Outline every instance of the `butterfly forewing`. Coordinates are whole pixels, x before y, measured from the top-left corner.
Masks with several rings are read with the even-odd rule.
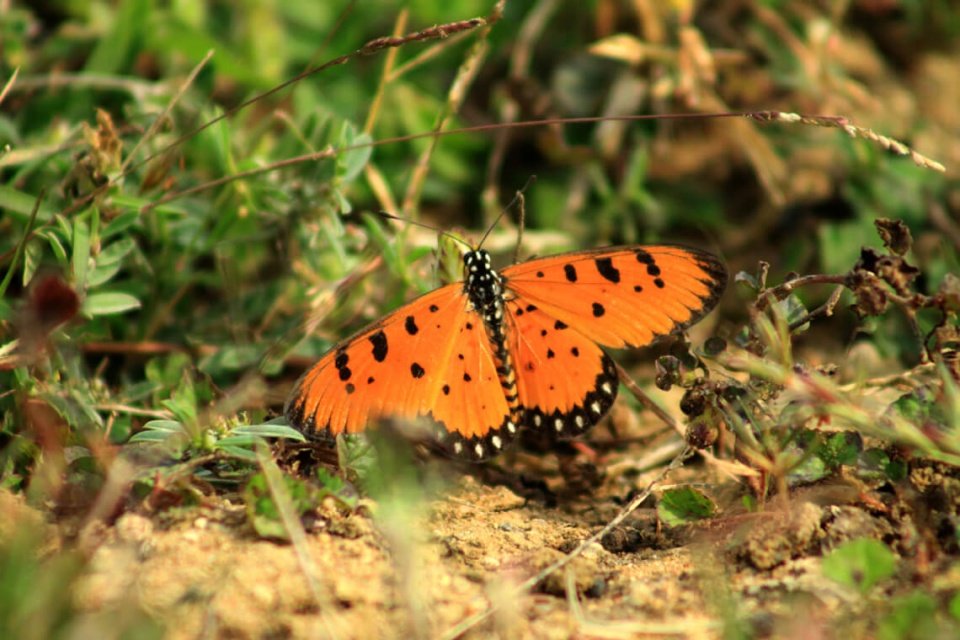
[[[508,267],[502,271],[509,293],[573,328],[592,341],[612,347],[645,346],[659,337],[687,327],[706,315],[716,304],[726,284],[727,272],[717,257],[695,249],[673,246],[632,246],[570,253],[533,260]]]
[[[498,380],[492,354],[479,316],[471,310],[461,284],[453,284],[424,295],[334,347],[298,381],[284,412],[295,427],[322,440],[339,434],[361,432],[385,416],[410,417],[430,414],[437,422],[437,439],[454,455],[470,459],[482,459],[498,453],[514,436],[517,427],[508,420],[509,410]]]

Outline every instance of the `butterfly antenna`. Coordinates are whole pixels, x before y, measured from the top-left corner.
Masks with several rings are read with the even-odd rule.
[[[430,230],[447,237],[465,246],[470,250],[473,250],[473,246],[469,243],[453,234],[433,226],[407,218],[395,215],[385,211],[379,211],[375,214],[386,219],[395,220]]]
[[[522,231],[524,223],[524,199],[523,194],[532,184],[536,179],[536,175],[531,175],[521,189],[517,191],[513,199],[501,211],[497,217],[488,228],[482,237],[478,245],[478,248],[482,247],[487,238],[499,222],[514,205],[519,203],[520,207],[520,235],[522,238]],[[517,251],[519,251],[519,242]]]
[[[517,201],[518,213],[518,230],[517,239],[514,252],[513,261],[514,265],[519,262],[519,258],[523,235],[525,227],[525,197],[522,191],[517,191],[515,199]]]

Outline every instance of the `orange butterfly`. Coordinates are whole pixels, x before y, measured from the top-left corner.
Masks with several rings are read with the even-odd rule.
[[[464,254],[464,281],[444,286],[418,298],[332,348],[297,383],[284,411],[289,421],[303,432],[323,439],[362,431],[380,417],[430,415],[438,423],[437,438],[445,449],[456,456],[478,461],[501,452],[515,437],[519,428],[546,429],[563,438],[578,435],[597,423],[613,405],[620,384],[613,360],[599,347],[639,347],[697,322],[715,306],[727,283],[727,271],[717,257],[702,251],[676,245],[617,247],[560,254],[519,263],[497,272],[492,268],[489,254],[481,249]]]

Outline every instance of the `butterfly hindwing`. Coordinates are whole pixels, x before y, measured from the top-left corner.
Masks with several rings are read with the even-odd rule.
[[[573,437],[592,427],[608,412],[616,397],[618,389],[618,378],[614,363],[598,345],[570,326],[549,316],[536,306],[522,298],[515,298],[507,303],[509,330],[509,343],[517,376],[519,400],[523,408],[525,426],[538,430],[545,430],[557,437]]]
[[[300,378],[287,404],[285,414],[295,427],[317,439],[329,439],[339,434],[363,432],[378,419],[389,416],[410,418],[429,414],[438,422],[437,438],[445,449],[457,456],[469,459],[482,459],[498,453],[514,436],[517,427],[509,419],[509,409],[498,379],[492,353],[479,316],[471,310],[461,284],[451,284],[420,297],[334,347]]]
[[[575,329],[592,341],[612,347],[645,346],[659,337],[689,326],[704,316],[716,305],[727,281],[727,270],[715,256],[698,250],[679,246],[659,245],[622,247],[567,253],[520,263],[502,270],[507,289],[516,297],[535,305],[545,313]]]

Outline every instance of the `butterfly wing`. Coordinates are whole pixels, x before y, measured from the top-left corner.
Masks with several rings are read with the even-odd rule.
[[[608,412],[616,397],[619,383],[615,365],[597,343],[614,347],[642,346],[696,322],[715,306],[727,282],[727,271],[716,257],[698,250],[672,246],[634,246],[570,253],[519,263],[502,271],[509,300],[507,304],[510,340],[518,381],[518,399],[524,409],[524,426],[547,430],[563,438],[578,435],[598,422]]]
[[[476,460],[496,454],[513,438],[517,428],[509,418],[509,409],[497,375],[493,355],[479,316],[471,310],[461,282],[443,287],[420,297],[334,347],[299,379],[284,410],[288,420],[304,433],[321,439],[364,430],[378,419],[386,416],[407,417],[430,415],[438,422],[437,438],[453,455]]]
[[[661,336],[678,331],[698,321],[716,305],[726,285],[728,272],[718,258],[706,252],[686,247],[661,245],[618,247],[561,254],[517,264],[502,270],[508,292],[525,304],[533,304],[544,313],[570,327],[594,342],[616,348],[646,346]]]
[[[545,429],[559,437],[572,437],[585,431],[598,422],[612,406],[618,392],[618,378],[614,362],[597,344],[577,330],[554,318],[523,298],[516,298],[507,303],[508,340],[517,377],[517,394],[523,409],[523,425],[536,429]]]

